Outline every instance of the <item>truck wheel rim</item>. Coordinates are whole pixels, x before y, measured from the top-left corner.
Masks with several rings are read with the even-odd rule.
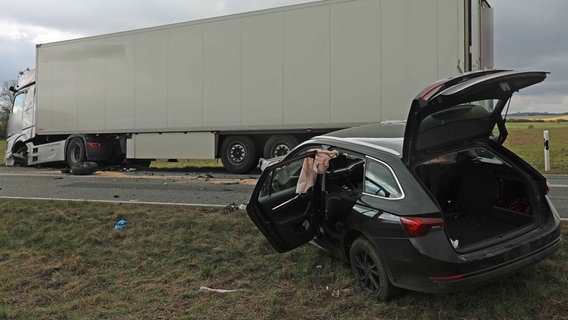
[[[79,162],[80,154],[81,150],[79,149],[81,148],[75,147],[71,150],[71,155],[73,162]]]
[[[237,143],[231,145],[229,154],[230,156],[230,160],[235,163],[241,163],[246,158],[247,154],[246,148],[241,144]]]
[[[285,155],[289,153],[291,149],[289,145],[285,144],[278,144],[274,149],[273,156],[275,156],[276,157]]]

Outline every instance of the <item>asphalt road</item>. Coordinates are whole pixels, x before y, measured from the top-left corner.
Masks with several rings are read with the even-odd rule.
[[[118,202],[180,204],[187,205],[206,205],[225,206],[233,204],[239,205],[247,203],[259,175],[231,175],[220,169],[216,172],[182,172],[160,171],[99,171],[94,174],[86,176],[77,176],[61,173],[61,169],[44,169],[13,167],[0,167],[0,198],[53,199],[86,200]]]
[[[221,169],[211,172],[135,171],[100,171],[90,176],[75,176],[61,173],[60,169],[46,169],[11,167],[0,167],[0,198],[47,199],[88,200],[116,202],[181,204],[182,205],[211,205],[223,207],[233,204],[240,205],[246,204],[254,187],[258,174],[244,175],[238,175],[230,174]],[[551,188],[550,196],[557,210],[563,219],[568,219],[568,175],[547,175]]]
[[[548,181],[550,185],[550,191],[549,195],[556,209],[560,215],[564,220],[568,220],[568,175],[546,175]]]

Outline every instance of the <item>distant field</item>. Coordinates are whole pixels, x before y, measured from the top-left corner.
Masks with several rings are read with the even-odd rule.
[[[549,130],[549,138],[551,165],[551,169],[548,173],[559,173],[568,174],[568,122],[528,122],[526,123],[508,123],[507,126],[509,133],[505,146],[520,156],[536,168],[542,173],[545,173],[544,168],[544,143],[543,130]]]
[[[550,115],[548,116],[508,116],[509,119],[521,120],[538,121],[552,121],[552,122],[561,120],[564,121],[568,121],[568,115]]]

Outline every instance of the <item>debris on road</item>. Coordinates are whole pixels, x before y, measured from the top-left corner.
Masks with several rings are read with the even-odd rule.
[[[86,162],[77,163],[70,168],[70,173],[73,175],[89,175],[99,170],[97,163],[88,161]]]

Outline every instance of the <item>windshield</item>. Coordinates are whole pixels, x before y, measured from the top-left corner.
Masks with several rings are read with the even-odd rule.
[[[12,113],[15,114],[21,113],[23,109],[25,94],[26,93],[22,93],[15,97],[12,109]]]

